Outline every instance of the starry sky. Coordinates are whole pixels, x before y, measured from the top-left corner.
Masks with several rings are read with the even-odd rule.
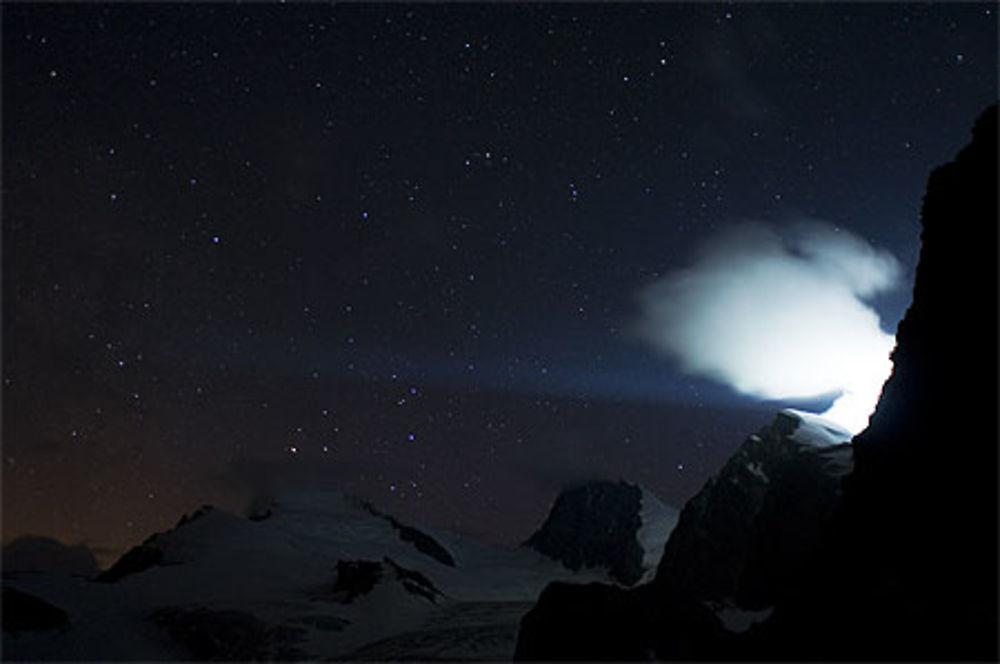
[[[3,4],[3,541],[31,533],[89,545],[103,563],[206,502],[239,511],[290,483],[340,487],[400,516],[501,543],[520,543],[540,524],[560,486],[596,476],[638,481],[678,508],[783,403],[761,402],[681,371],[635,339],[636,294],[646,285],[684,265],[699,245],[736,220],[824,219],[897,256],[905,283],[874,302],[889,333],[906,309],[919,247],[919,207],[927,175],[967,142],[972,121],[997,95],[997,18],[994,4],[248,4]]]

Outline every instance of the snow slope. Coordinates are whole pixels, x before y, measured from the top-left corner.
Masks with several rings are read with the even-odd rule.
[[[641,527],[635,535],[643,551],[643,559],[642,564],[645,571],[639,583],[650,581],[655,577],[658,564],[662,556],[665,545],[679,518],[679,510],[660,501],[650,492],[643,490],[641,505]]]

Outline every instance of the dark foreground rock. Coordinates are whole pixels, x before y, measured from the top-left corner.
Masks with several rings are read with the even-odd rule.
[[[922,245],[912,304],[898,328],[893,371],[868,429],[855,439],[855,471],[845,479],[843,500],[813,574],[804,581],[797,596],[779,606],[760,638],[767,656],[791,658],[840,658],[927,660],[996,660],[998,655],[997,364],[997,204],[998,160],[997,110],[995,105],[976,122],[972,142],[951,162],[932,173],[922,207]],[[832,642],[816,641],[820,634],[833,629],[843,637]]]
[[[2,593],[2,615],[3,631],[12,634],[28,631],[66,628],[70,626],[70,619],[66,612],[52,604],[37,597],[13,588],[4,587]]]

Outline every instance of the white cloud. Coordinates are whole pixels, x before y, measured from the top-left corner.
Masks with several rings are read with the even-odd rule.
[[[888,357],[895,339],[881,329],[879,316],[864,300],[897,284],[900,266],[891,254],[875,249],[859,237],[817,221],[801,222],[779,235],[772,227],[757,223],[746,223],[730,228],[703,247],[690,267],[671,273],[640,291],[641,314],[635,328],[639,336],[655,349],[677,360],[684,371],[716,379],[743,393],[767,399],[809,398],[843,391],[844,395],[825,415],[855,432],[863,429],[892,367]]]

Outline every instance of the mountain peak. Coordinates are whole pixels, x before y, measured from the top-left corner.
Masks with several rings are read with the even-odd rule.
[[[571,570],[596,567],[606,568],[611,577],[626,585],[636,584],[654,569],[665,542],[677,519],[677,511],[665,505],[646,489],[634,484],[602,480],[589,482],[567,489],[559,494],[544,524],[526,541],[525,545],[563,564]]]
[[[820,527],[839,501],[841,479],[853,466],[850,433],[818,416],[788,409],[779,412],[771,423],[747,438],[724,466],[685,507],[666,547],[659,568],[656,582],[685,590],[701,601],[731,602],[743,609],[762,609],[770,606],[784,592],[809,551],[818,546]]]
[[[816,414],[791,408],[786,408],[779,412],[772,426],[778,426],[778,422],[791,420],[794,425],[792,438],[797,442],[821,447],[849,443],[853,437],[852,433],[842,426],[833,421]]]

